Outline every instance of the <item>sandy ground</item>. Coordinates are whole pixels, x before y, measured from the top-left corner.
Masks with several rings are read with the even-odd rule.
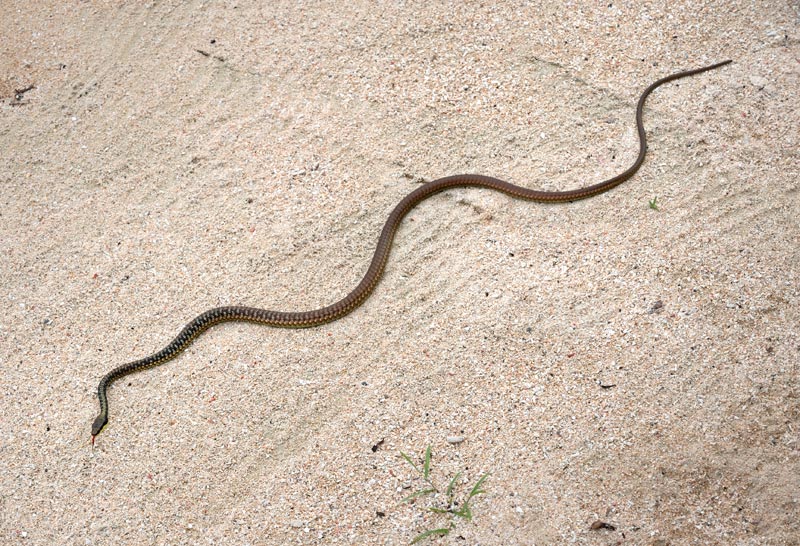
[[[405,2],[4,2],[0,14],[0,293],[4,308],[0,326],[0,541],[4,544],[401,544],[450,520],[425,510],[436,498],[399,502],[424,485],[399,452],[419,457],[431,445],[433,480],[441,490],[457,472],[457,503],[486,471],[485,494],[472,500],[473,522],[460,521],[439,544],[754,544],[800,544],[800,402],[798,394],[800,260],[798,126],[800,40],[797,3],[776,1],[643,3]],[[599,181],[625,169],[636,155],[633,109],[641,89],[659,77],[730,58],[734,64],[658,89],[646,107],[650,153],[638,175],[617,189],[587,201],[550,206],[519,201],[487,190],[453,190],[415,208],[400,231],[383,280],[367,303],[344,319],[315,329],[286,330],[243,324],[216,326],[170,364],[128,377],[111,388],[111,422],[91,449],[88,429],[97,412],[96,383],[110,368],[160,349],[197,312],[226,303],[300,311],[331,303],[351,289],[364,272],[381,226],[394,204],[425,180],[464,171],[493,175],[535,188],[566,189]]]

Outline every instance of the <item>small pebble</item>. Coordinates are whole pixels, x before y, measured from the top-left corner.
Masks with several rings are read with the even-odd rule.
[[[458,435],[460,436],[448,436],[446,440],[448,443],[453,444],[458,444],[462,443],[465,439],[465,438],[466,437]]]
[[[614,525],[604,522],[600,520],[597,520],[591,524],[590,528],[593,530],[607,529],[613,531],[617,529]]]

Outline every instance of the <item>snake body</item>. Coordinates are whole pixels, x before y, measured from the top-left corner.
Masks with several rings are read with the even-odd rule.
[[[566,191],[543,191],[530,189],[488,176],[470,174],[449,176],[425,183],[407,195],[391,212],[382,230],[368,270],[357,286],[343,298],[328,306],[315,310],[296,312],[284,312],[251,307],[237,306],[218,307],[205,311],[189,322],[169,344],[159,351],[145,358],[124,364],[108,372],[100,381],[97,392],[100,406],[100,413],[92,424],[92,443],[108,422],[108,388],[115,380],[132,373],[159,365],[177,356],[195,339],[213,325],[230,321],[248,321],[276,327],[293,328],[314,327],[343,317],[362,304],[374,289],[386,265],[394,237],[404,216],[419,203],[438,192],[457,187],[478,187],[492,189],[517,198],[544,203],[568,202],[591,197],[611,189],[632,177],[644,161],[647,146],[645,132],[642,119],[645,100],[652,91],[668,82],[724,66],[733,61],[727,60],[709,66],[676,73],[657,80],[644,90],[639,99],[636,109],[636,120],[639,142],[639,153],[633,165],[623,172],[605,181],[585,187]]]

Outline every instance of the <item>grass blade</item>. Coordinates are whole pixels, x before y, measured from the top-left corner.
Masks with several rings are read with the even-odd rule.
[[[436,490],[432,488],[421,490],[411,494],[401,500],[401,502],[407,502],[414,499],[418,497],[424,496],[436,492]]]
[[[486,493],[486,491],[481,488],[485,480],[489,477],[489,473],[485,473],[476,483],[473,487],[468,496],[467,502],[473,497],[480,494]]]
[[[443,536],[448,535],[452,528],[440,528],[438,529],[432,529],[424,532],[419,535],[412,540],[411,544],[415,544],[420,541],[431,536]]]
[[[421,473],[420,469],[417,466],[413,461],[408,455],[401,451],[400,453],[403,458],[418,472]]]
[[[471,509],[469,505],[469,501],[465,501],[461,508],[458,511],[452,512],[455,516],[459,517],[468,521],[472,521],[472,514]]]
[[[423,471],[423,475],[425,480],[429,480],[430,471],[431,453],[431,447],[429,444],[425,453]]]
[[[461,476],[462,472],[458,472],[452,479],[448,485],[446,490],[446,494],[448,498],[448,504],[452,504],[452,500],[454,495],[454,491],[456,483],[460,476]]]

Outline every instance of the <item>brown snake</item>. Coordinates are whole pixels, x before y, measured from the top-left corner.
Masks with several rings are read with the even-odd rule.
[[[396,231],[405,215],[418,204],[430,196],[446,189],[457,187],[479,187],[493,189],[517,198],[541,202],[569,202],[594,196],[609,190],[632,177],[643,163],[646,152],[646,137],[642,120],[644,103],[649,94],[658,87],[668,82],[723,66],[733,61],[727,60],[705,67],[676,73],[658,80],[646,88],[639,99],[636,110],[636,122],[639,140],[639,153],[633,165],[623,172],[607,180],[587,187],[564,191],[546,191],[534,190],[512,184],[496,178],[480,175],[457,175],[441,178],[424,184],[407,195],[391,212],[382,230],[368,270],[361,281],[348,295],[329,306],[314,310],[298,312],[283,312],[251,307],[235,306],[218,307],[206,311],[189,322],[172,342],[161,350],[145,358],[122,365],[107,373],[100,381],[97,392],[100,405],[100,413],[92,424],[92,443],[108,422],[107,388],[116,380],[128,374],[161,364],[177,356],[198,336],[214,324],[230,321],[249,321],[277,327],[300,328],[317,326],[343,317],[362,304],[374,289],[385,267]]]

